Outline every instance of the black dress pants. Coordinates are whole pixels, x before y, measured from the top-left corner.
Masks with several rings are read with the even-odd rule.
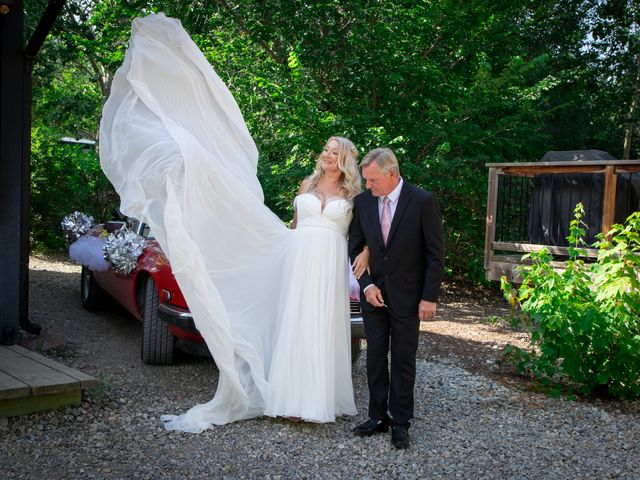
[[[387,418],[387,411],[391,415],[393,424],[408,426],[414,414],[414,389],[416,370],[416,355],[418,344],[420,322],[417,314],[409,317],[394,315],[392,308],[383,307],[371,312],[363,312],[363,318],[367,343],[367,374],[370,398],[369,403],[369,417],[381,420]],[[388,354],[391,350],[391,367],[389,372]]]

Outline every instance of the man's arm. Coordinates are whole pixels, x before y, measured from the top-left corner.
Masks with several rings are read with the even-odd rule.
[[[357,196],[354,200],[353,214],[349,229],[349,238],[348,240],[349,256],[352,263],[356,256],[361,253],[366,243],[366,242],[360,221],[360,216],[359,199]],[[373,284],[369,272],[365,271],[358,280],[360,287],[363,288]]]

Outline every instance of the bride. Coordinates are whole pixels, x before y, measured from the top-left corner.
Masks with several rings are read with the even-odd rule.
[[[283,293],[283,311],[279,318],[280,323],[269,378],[269,391],[264,414],[274,416],[282,415],[316,421],[333,421],[336,410],[346,414],[355,414],[350,371],[350,328],[349,317],[347,257],[346,236],[351,217],[351,199],[361,190],[361,181],[356,161],[357,151],[348,139],[331,136],[319,157],[315,172],[301,184],[299,195],[295,199],[295,213],[292,226],[296,240],[288,256],[286,269],[293,286]]]
[[[213,400],[194,407],[182,415],[164,415],[165,428],[198,433],[211,426],[264,415],[296,417],[315,422],[330,422],[337,416],[356,414],[351,380],[346,233],[351,216],[351,201],[362,186],[356,162],[357,151],[349,140],[332,136],[319,156],[315,172],[303,182],[296,200],[292,231],[264,205],[263,193],[256,176],[258,153],[234,98],[176,19],[156,14],[134,20],[129,49],[114,79],[110,96],[105,104],[100,127],[100,156],[103,170],[120,195],[122,212],[148,223],[167,256],[199,329],[221,373]]]

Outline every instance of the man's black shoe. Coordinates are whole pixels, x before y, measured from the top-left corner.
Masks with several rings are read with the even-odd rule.
[[[392,434],[391,441],[394,446],[399,449],[404,449],[408,448],[410,443],[409,438],[408,428],[404,426],[392,426]]]
[[[389,427],[389,419],[380,420],[374,419],[370,419],[365,422],[353,428],[353,432],[359,435],[366,436],[370,436],[377,433],[384,433],[388,431]]]

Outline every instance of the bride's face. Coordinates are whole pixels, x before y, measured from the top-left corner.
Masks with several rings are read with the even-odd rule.
[[[321,155],[321,167],[325,172],[329,172],[333,171],[338,170],[338,160],[340,145],[336,140],[332,140],[326,144]]]

